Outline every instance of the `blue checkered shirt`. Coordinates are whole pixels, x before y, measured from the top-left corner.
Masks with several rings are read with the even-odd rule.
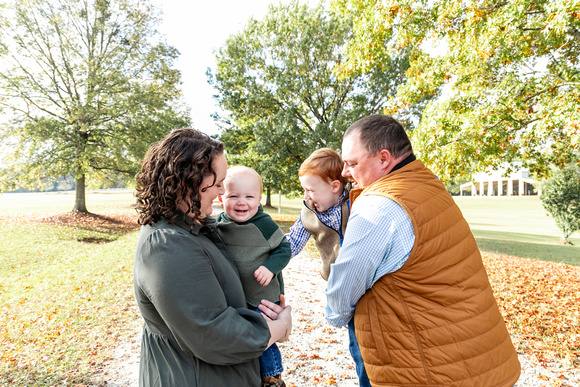
[[[342,216],[341,203],[348,193],[345,189],[339,199],[337,204],[322,212],[319,212],[313,209],[319,221],[338,232],[341,242],[343,238],[341,228],[341,218]],[[298,255],[302,250],[308,241],[311,235],[304,227],[301,220],[301,216],[299,215],[298,219],[290,229],[289,233],[286,235],[286,239],[290,242],[292,251],[292,257]]]
[[[414,245],[415,235],[411,220],[405,210],[396,202],[383,196],[373,195],[366,195],[358,198],[352,207],[346,230],[343,244],[335,263],[331,265],[331,270],[326,291],[327,298],[326,319],[333,326],[340,327],[348,324],[354,313],[356,303],[375,282],[386,274],[394,272],[401,268],[408,258]]]

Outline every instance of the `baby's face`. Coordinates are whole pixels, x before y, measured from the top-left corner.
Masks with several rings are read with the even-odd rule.
[[[250,219],[257,213],[261,199],[260,185],[258,181],[254,176],[245,174],[237,174],[230,178],[225,180],[225,192],[222,196],[224,206],[224,210],[231,219],[237,222],[244,222]]]

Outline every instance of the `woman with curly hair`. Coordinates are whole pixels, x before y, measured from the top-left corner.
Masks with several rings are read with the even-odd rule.
[[[141,173],[136,176],[137,209],[142,227],[137,246],[134,269],[134,288],[138,305],[145,322],[142,336],[139,386],[261,386],[261,381],[258,357],[273,343],[286,340],[291,330],[291,308],[285,304],[282,296],[279,305],[266,301],[260,306],[263,315],[246,308],[246,302],[238,273],[216,231],[211,204],[218,194],[223,194],[223,181],[226,176],[227,164],[222,143],[194,129],[178,129],[150,148],[142,163]]]

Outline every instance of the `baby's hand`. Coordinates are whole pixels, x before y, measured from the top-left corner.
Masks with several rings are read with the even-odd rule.
[[[254,275],[257,281],[263,286],[267,286],[270,282],[273,277],[274,276],[272,272],[265,267],[264,266],[260,266],[254,273]]]

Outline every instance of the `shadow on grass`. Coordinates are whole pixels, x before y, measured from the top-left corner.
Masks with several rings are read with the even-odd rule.
[[[92,213],[66,212],[28,221],[55,225],[62,230],[61,236],[67,238],[76,239],[78,242],[99,244],[113,242],[123,235],[139,228],[135,214],[131,212],[119,212],[106,215]]]
[[[507,241],[526,242],[540,244],[550,244],[557,245],[560,241],[559,237],[548,234],[521,233],[507,231],[503,230],[499,231],[482,229],[479,229],[470,224],[473,233],[477,237],[494,240]],[[576,245],[580,244],[578,238],[571,238],[572,242]]]
[[[78,242],[93,244],[99,244],[113,242],[118,239],[119,235],[112,235],[110,236],[99,237],[83,236],[79,236],[76,238]]]
[[[483,251],[487,251],[501,254],[520,257],[565,264],[576,266],[580,266],[580,246],[574,246],[562,245],[544,242],[545,237],[534,235],[523,234],[517,237],[518,241],[506,239],[506,233],[497,233],[502,235],[497,238],[490,238],[488,234],[492,233],[488,231],[487,236],[483,236],[479,233],[474,233],[479,249]]]

